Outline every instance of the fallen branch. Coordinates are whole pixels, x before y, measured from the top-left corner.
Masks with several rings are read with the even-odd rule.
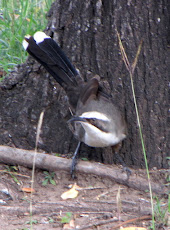
[[[94,174],[102,177],[106,177],[116,182],[138,190],[144,191],[148,190],[148,183],[147,179],[142,178],[141,176],[136,174],[135,170],[131,169],[132,173],[128,181],[127,178],[127,174],[121,171],[122,169],[112,165],[104,165],[100,163],[95,163],[80,161],[77,166],[76,172],[87,174]],[[33,163],[34,151],[19,149],[6,146],[0,146],[0,158],[2,163],[16,165],[22,165],[26,167],[32,168]],[[67,159],[46,154],[42,153],[37,153],[35,161],[35,167],[45,170],[52,171],[59,171],[64,170],[69,172],[71,164],[71,159]],[[167,194],[166,187],[154,182],[151,182],[152,186],[152,191],[158,194]]]
[[[146,220],[151,220],[152,218],[152,216],[150,215],[146,216],[139,217],[125,221],[120,224],[116,225],[117,226],[112,226],[111,230],[112,229],[117,229],[123,226],[124,225],[135,222]],[[108,220],[104,220],[93,223],[95,224],[90,224],[83,227],[80,227],[79,230],[89,229],[93,227],[104,225],[109,225],[107,224],[112,223],[118,221],[117,219],[113,218],[112,218]]]
[[[85,202],[87,201],[80,202],[69,200],[69,202],[67,201],[58,201],[54,203],[50,202],[37,202],[33,204],[33,208],[32,213],[33,215],[46,214],[51,215],[57,213],[61,212],[59,211],[65,212],[84,213],[89,215],[91,212],[97,214],[104,214],[111,213],[109,214],[117,213],[117,207],[116,205],[112,203],[105,205],[105,203],[99,201],[95,203],[93,202]],[[6,215],[16,215],[20,216],[25,215],[30,215],[30,208],[29,203],[25,202],[21,204],[16,202],[14,205],[1,206],[0,210],[0,214]],[[138,202],[136,205],[130,206],[129,205],[124,203],[122,207],[122,212],[125,213],[131,213],[136,216],[137,215],[150,215],[151,211],[151,210],[148,204],[145,208],[145,206],[141,208]]]

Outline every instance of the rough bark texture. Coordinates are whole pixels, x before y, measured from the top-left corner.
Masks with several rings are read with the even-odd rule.
[[[62,1],[56,0],[51,9],[48,15],[49,21],[46,32],[54,38],[61,46],[70,59],[80,71],[85,80],[93,73],[101,76],[103,83],[109,93],[110,91],[115,101],[123,112],[128,124],[128,137],[124,142],[120,153],[124,159],[127,165],[140,167],[144,167],[144,161],[141,144],[138,132],[136,117],[132,95],[129,76],[121,57],[116,31],[116,27],[120,33],[122,41],[130,61],[133,62],[140,41],[143,40],[143,45],[135,73],[134,80],[135,89],[139,111],[143,129],[144,138],[149,166],[151,167],[155,166],[159,168],[168,166],[166,159],[168,152],[168,131],[167,127],[168,95],[168,36],[168,3],[166,0],[128,1],[124,0],[118,1],[97,0],[91,1],[87,0],[83,1],[76,0],[72,1],[68,0]],[[77,143],[68,128],[66,122],[69,116],[66,96],[64,92],[56,82],[46,73],[42,67],[33,60],[30,57],[25,65],[20,66],[7,78],[1,84],[0,95],[0,119],[1,121],[0,144],[14,146],[27,149],[33,149],[35,145],[35,137],[38,118],[42,110],[45,109],[45,114],[39,147],[44,151],[51,152],[67,153],[73,151]],[[112,162],[111,148],[99,149],[90,148],[84,145],[81,150],[81,153],[95,160],[100,160],[106,162]]]

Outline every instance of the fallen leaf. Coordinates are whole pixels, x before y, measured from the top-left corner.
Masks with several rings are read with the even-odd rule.
[[[63,227],[63,229],[67,230],[66,229],[70,230],[71,229],[75,229],[75,227],[74,220],[71,220],[68,224],[64,224]]]
[[[83,190],[85,189],[79,186],[75,183],[73,186],[75,186],[75,189],[78,190]]]
[[[32,193],[36,191],[35,190],[31,188],[25,188],[27,187],[23,188],[22,189],[23,192],[31,193],[32,191]]]
[[[72,188],[62,194],[61,197],[63,200],[76,198],[77,197],[79,192],[76,190],[76,185],[77,187],[76,183],[75,183]]]

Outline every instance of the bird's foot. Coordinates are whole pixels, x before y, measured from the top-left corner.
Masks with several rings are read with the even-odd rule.
[[[127,178],[128,181],[132,173],[130,169],[126,166],[123,166],[123,172],[126,172]]]

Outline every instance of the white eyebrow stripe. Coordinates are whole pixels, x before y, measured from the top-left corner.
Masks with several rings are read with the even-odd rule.
[[[37,44],[38,44],[44,41],[44,39],[48,38],[48,39],[52,37],[46,35],[44,32],[39,31],[35,33],[33,37]]]
[[[110,121],[110,120],[105,114],[95,111],[88,111],[90,112],[85,112],[79,117],[86,118],[90,118],[88,119],[93,118],[94,118],[105,121]]]

